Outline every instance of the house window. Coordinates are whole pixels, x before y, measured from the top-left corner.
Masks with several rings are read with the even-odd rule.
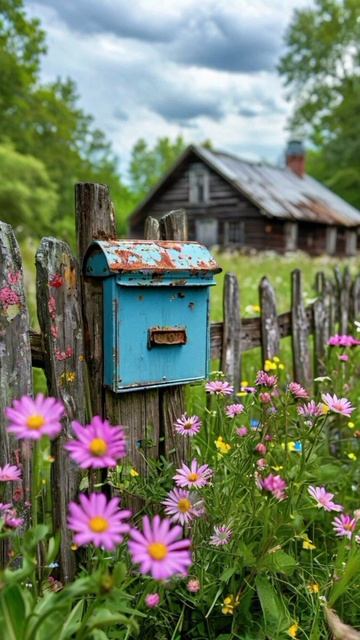
[[[236,220],[237,221],[228,221],[225,225],[225,244],[244,245],[245,239],[245,226],[244,221],[240,221]]]
[[[204,166],[200,164],[196,164],[191,167],[189,174],[189,200],[191,204],[198,204],[207,203],[209,200],[209,174],[207,170]]]
[[[202,244],[210,247],[218,243],[218,221],[215,219],[208,219],[204,220],[196,220],[195,224],[196,228],[196,240]]]

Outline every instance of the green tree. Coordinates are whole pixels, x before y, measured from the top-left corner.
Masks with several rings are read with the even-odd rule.
[[[14,227],[19,237],[28,236],[30,229],[35,237],[45,232],[50,232],[49,219],[55,213],[58,199],[55,186],[50,179],[43,163],[32,156],[19,154],[11,145],[0,145],[0,203],[1,219]]]
[[[40,82],[39,75],[42,58],[46,51],[45,36],[38,20],[28,18],[25,12],[23,0],[0,0],[0,74],[2,85],[0,95],[0,143],[11,142],[16,150],[21,154],[34,156],[42,162],[50,179],[55,186],[58,196],[56,210],[49,207],[44,228],[35,227],[40,234],[50,229],[72,241],[74,237],[73,204],[73,188],[76,181],[103,181],[110,185],[117,210],[120,214],[119,231],[124,232],[126,228],[125,216],[132,207],[132,195],[119,176],[117,159],[103,133],[93,126],[93,119],[78,106],[78,98],[75,85],[71,80],[61,80],[45,85]]]
[[[144,139],[139,139],[135,144],[131,152],[130,173],[131,187],[137,201],[141,200],[169,169],[186,147],[185,141],[182,136],[178,136],[173,142],[167,137],[160,137],[151,148]]]
[[[295,100],[295,108],[291,123],[293,131],[301,132],[310,139],[314,147],[309,158],[309,170],[316,177],[322,180],[351,203],[360,208],[360,191],[357,186],[360,179],[360,7],[359,0],[315,0],[314,7],[295,11],[293,19],[286,36],[287,51],[280,62],[279,69],[285,80],[289,97]]]

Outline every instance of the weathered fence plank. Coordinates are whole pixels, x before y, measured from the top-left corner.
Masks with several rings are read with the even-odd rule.
[[[241,370],[241,324],[239,283],[236,274],[226,273],[224,279],[223,302],[223,329],[221,359],[220,367],[229,381],[233,384],[235,391],[240,390]]]
[[[360,317],[360,275],[356,275],[354,279],[351,290],[350,318],[350,321],[353,322]]]
[[[340,304],[340,309],[339,328],[340,334],[347,334],[348,330],[349,320],[350,305],[351,283],[351,275],[348,267],[345,267],[342,278],[342,284],[340,292],[339,300]]]
[[[103,415],[104,407],[103,376],[103,334],[102,283],[94,279],[82,278],[82,303],[84,330],[85,353],[88,375],[88,381],[93,415]],[[80,271],[82,270],[82,262],[87,249],[93,239],[103,240],[116,238],[116,230],[113,205],[110,198],[108,186],[94,183],[78,183],[75,187],[76,228]]]
[[[159,221],[155,218],[148,216],[145,221],[144,236],[145,239],[152,240],[159,240],[160,238],[160,228]]]
[[[311,377],[310,357],[308,341],[309,330],[308,329],[308,322],[302,294],[302,275],[300,270],[296,269],[291,273],[291,287],[292,307],[291,311],[292,327],[292,342],[293,362],[294,380],[307,387],[311,384]]]
[[[264,363],[266,359],[271,359],[275,356],[279,355],[280,351],[280,334],[278,318],[276,306],[276,301],[274,289],[266,277],[263,277],[259,286],[259,292],[261,315],[261,331],[262,353],[262,359]]]
[[[174,422],[185,412],[185,394],[184,387],[179,385],[160,389],[159,396],[160,422],[160,433],[163,438],[164,448],[164,454],[168,457],[173,459],[178,463],[185,459],[186,455],[186,439],[178,435],[174,430]],[[160,219],[160,235],[162,240],[187,241],[188,237],[187,217],[184,209],[171,211]]]
[[[85,400],[86,396],[85,375],[85,365],[81,309],[79,271],[77,262],[67,244],[53,238],[44,238],[36,255],[37,277],[37,305],[39,322],[42,332],[44,351],[44,366],[50,394],[62,400],[66,411],[66,416],[63,421],[63,430],[60,436],[52,442],[52,453],[53,457],[51,490],[52,488],[54,529],[60,531],[61,536],[60,555],[60,574],[64,582],[70,581],[75,575],[75,555],[69,552],[72,536],[67,526],[67,505],[77,494],[80,478],[79,466],[71,461],[63,446],[71,434],[71,421],[76,420],[84,424],[86,415]]]
[[[3,467],[6,463],[22,465],[22,482],[7,483],[2,498],[2,502],[10,501],[14,498],[22,501],[30,500],[31,474],[31,447],[30,442],[26,440],[20,442],[7,433],[4,408],[11,405],[12,401],[24,395],[32,395],[32,386],[31,353],[29,335],[29,320],[24,291],[22,261],[18,245],[11,226],[0,222],[0,466]],[[0,566],[3,566],[8,559],[9,544],[3,540],[0,546]]]

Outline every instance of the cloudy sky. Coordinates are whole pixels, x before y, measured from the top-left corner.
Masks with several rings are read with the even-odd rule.
[[[39,18],[47,32],[48,54],[43,65],[43,80],[69,76],[77,82],[81,107],[94,115],[96,124],[107,133],[119,158],[122,171],[126,171],[131,147],[140,136],[152,143],[158,136],[183,134],[187,142],[200,142],[205,139],[211,139],[215,147],[252,159],[266,159],[273,162],[279,162],[287,136],[286,123],[291,107],[285,100],[285,93],[276,71],[276,64],[283,49],[283,35],[295,9],[310,5],[312,0],[175,0],[25,0],[28,13]]]

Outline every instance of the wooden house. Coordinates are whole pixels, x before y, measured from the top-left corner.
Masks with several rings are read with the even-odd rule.
[[[166,175],[160,181],[131,215],[129,234],[135,238],[143,236],[145,218],[150,215],[159,218],[169,210],[184,208],[188,215],[189,239],[198,241],[208,246],[217,245],[222,248],[239,249],[273,250],[281,253],[299,249],[314,255],[325,253],[332,255],[355,255],[359,244],[360,212],[319,182],[305,173],[305,155],[302,143],[298,141],[291,141],[288,146],[286,154],[286,166],[282,168],[243,160],[233,155],[198,146],[189,146]]]

